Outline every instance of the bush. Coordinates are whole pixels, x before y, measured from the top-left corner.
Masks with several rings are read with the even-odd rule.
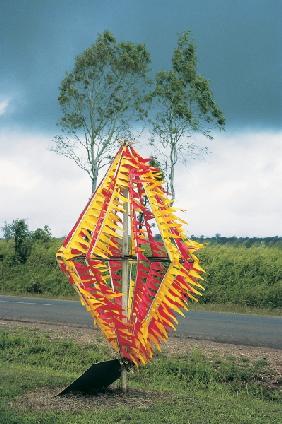
[[[204,248],[200,253],[206,273],[206,291],[204,295],[204,301],[214,303],[232,303],[250,306],[276,308],[281,307],[282,271],[282,261],[281,248],[268,246],[250,246],[252,247],[213,244]]]
[[[0,254],[3,253],[2,271],[0,281],[0,289],[2,293],[18,293],[16,294],[32,293],[56,296],[70,296],[74,294],[74,290],[72,289],[63,273],[59,269],[56,260],[55,254],[62,241],[59,239],[54,239],[46,243],[39,241],[33,243],[30,255],[25,264],[19,264],[13,260],[12,241],[8,241],[0,240]]]

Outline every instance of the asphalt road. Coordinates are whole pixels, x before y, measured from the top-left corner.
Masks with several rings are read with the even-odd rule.
[[[264,316],[226,313],[208,312],[192,312],[187,313],[186,318],[180,319],[176,334],[181,337],[186,337],[209,340],[220,342],[256,346],[264,346],[282,349],[282,317]],[[37,322],[43,322],[53,324],[59,324],[91,328],[93,324],[89,315],[79,302],[75,301],[9,296],[0,296],[0,320],[11,320]]]

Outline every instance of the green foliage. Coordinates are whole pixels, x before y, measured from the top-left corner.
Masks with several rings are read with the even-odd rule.
[[[10,224],[5,221],[3,226],[1,228],[3,235],[4,239],[7,240],[8,240],[14,237],[14,231],[13,224]]]
[[[258,246],[254,245],[252,247],[212,244],[205,247],[200,254],[206,273],[205,278],[207,287],[203,297],[203,302],[220,303],[230,303],[271,308],[281,308],[282,304],[282,261],[281,248],[277,247]]]
[[[14,260],[21,263],[25,263],[30,253],[31,247],[31,234],[28,229],[28,226],[24,219],[16,219],[9,225],[6,221],[2,229],[5,240],[14,239]]]
[[[60,86],[59,102],[62,112],[62,117],[58,124],[63,133],[55,138],[56,145],[54,151],[71,159],[91,177],[92,183],[92,191],[96,189],[98,171],[108,162],[111,157],[119,139],[130,137],[132,126],[146,115],[145,99],[148,67],[151,58],[144,45],[130,42],[118,42],[110,32],[106,31],[99,35],[95,43],[76,58],[73,70],[66,75]]]
[[[62,241],[59,239],[53,239],[51,233],[50,228],[46,225],[42,228],[38,228],[34,231],[30,231],[25,221],[23,219],[16,220],[11,224],[5,224],[5,226],[10,228],[9,233],[3,231],[4,235],[10,234],[8,238],[0,240],[0,255],[3,259],[0,263],[0,291],[5,293],[23,293],[46,294],[56,296],[65,296],[72,295],[73,291],[60,271],[57,265],[55,255]]]
[[[30,252],[30,236],[26,222],[22,219],[13,222],[14,228],[15,250],[15,259],[19,261],[21,263],[25,263],[27,259]]]
[[[242,243],[237,245],[212,243],[203,248],[199,253],[203,266],[206,271],[204,284],[206,288],[201,301],[205,303],[234,304],[253,307],[274,308],[281,308],[282,277],[281,273],[282,267],[281,247],[275,245],[271,246],[259,244],[248,247]],[[30,254],[25,263],[20,263],[14,260],[14,244],[12,240],[0,240],[0,255],[3,255],[3,260],[0,264],[0,292],[5,293],[13,293],[17,294],[28,293],[41,294],[47,296],[74,296],[75,292],[62,272],[58,268],[55,257],[56,252],[63,240],[53,239],[46,242],[40,240],[33,242]]]
[[[35,242],[41,242],[46,243],[50,241],[52,237],[50,228],[46,225],[42,228],[44,229],[38,228],[32,233],[31,232],[32,241]]]
[[[59,269],[56,260],[55,253],[63,241],[59,239],[54,239],[46,243],[39,241],[33,243],[31,251],[26,263],[22,264],[14,262],[13,249],[13,241],[8,241],[0,240],[0,251],[3,255],[3,261],[0,267],[2,266],[2,272],[0,275],[0,289],[2,293],[8,293],[22,294],[27,293],[42,294],[54,296],[70,296],[75,293],[63,274]]]
[[[192,234],[190,238],[197,241],[201,243],[209,244],[218,244],[249,247],[254,246],[263,246],[267,247],[274,246],[282,248],[282,237],[277,236],[261,237],[238,237],[234,236],[230,237],[221,236],[220,234],[216,234],[216,235],[212,237],[208,237],[202,236],[198,237],[193,235]]]
[[[164,163],[163,167],[166,171],[170,191],[174,200],[174,168],[180,157],[184,160],[186,156],[194,158],[198,153],[204,152],[207,148],[201,149],[189,140],[193,132],[199,132],[211,139],[210,131],[213,126],[223,127],[225,122],[223,114],[215,102],[208,81],[201,75],[197,72],[197,61],[195,47],[191,39],[189,32],[184,32],[179,38],[172,59],[172,66],[171,70],[158,72],[155,79],[155,86],[151,96],[151,100],[155,106],[152,109],[152,116],[150,120],[152,125],[152,144],[162,145],[157,149],[160,151],[165,149]]]

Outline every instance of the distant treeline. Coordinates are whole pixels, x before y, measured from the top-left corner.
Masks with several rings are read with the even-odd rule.
[[[277,237],[257,238],[216,237],[212,238],[196,238],[205,245],[198,253],[205,271],[203,284],[206,288],[202,299],[203,303],[228,303],[269,308],[282,308],[282,265],[281,238]],[[75,292],[59,269],[55,259],[55,254],[63,239],[52,238],[48,227],[30,232],[21,220],[14,224],[6,234],[6,238],[0,241],[0,292],[5,293],[23,294],[28,293],[65,297],[74,296]]]
[[[198,241],[202,243],[212,243],[223,244],[238,245],[248,247],[255,245],[259,245],[274,246],[282,247],[282,237],[277,236],[267,237],[238,237],[234,236],[230,237],[225,237],[218,234],[212,237],[208,237],[202,236],[198,237],[193,235],[191,235],[190,239]]]

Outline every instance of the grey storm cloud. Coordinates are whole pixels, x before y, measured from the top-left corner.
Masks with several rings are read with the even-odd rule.
[[[282,2],[274,0],[247,0],[243,1],[225,0],[144,0],[140,1],[126,0],[82,0],[78,1],[68,0],[0,0],[0,102],[9,99],[10,102],[0,117],[3,125],[54,131],[59,112],[57,103],[58,87],[66,71],[72,67],[74,57],[95,41],[97,34],[109,28],[119,40],[128,40],[145,43],[152,55],[152,69],[157,70],[169,67],[171,54],[176,42],[177,34],[187,29],[191,31],[197,47],[200,72],[211,81],[211,85],[217,101],[225,113],[229,128],[281,128],[282,99],[281,94],[282,79],[281,56],[282,26],[281,27]]]

